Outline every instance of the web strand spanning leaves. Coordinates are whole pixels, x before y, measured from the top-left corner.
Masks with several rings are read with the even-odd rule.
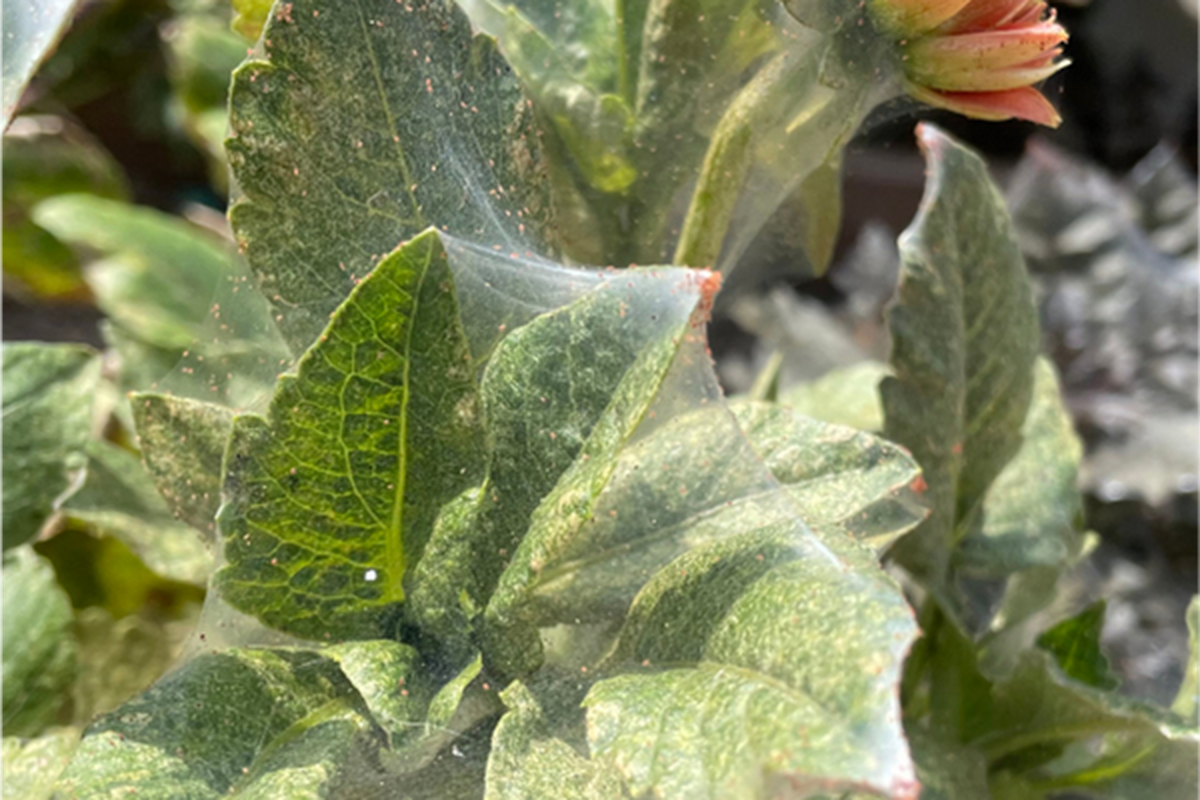
[[[353,292],[314,347],[301,359],[296,376],[282,377],[267,419],[252,414],[236,417],[226,461],[225,504],[219,517],[228,563],[218,574],[217,585],[227,601],[278,629],[306,637],[358,638],[382,635],[380,608],[405,600],[405,569],[419,560],[439,507],[470,484],[481,459],[482,429],[467,344],[461,328],[453,281],[438,234],[429,231],[393,253]]]
[[[566,474],[611,470],[611,460],[660,390],[661,381],[688,333],[700,296],[697,273],[673,268],[630,271],[602,284],[568,306],[541,316],[504,338],[485,369],[481,390],[492,444],[486,483],[477,492],[445,510],[426,562],[418,567],[414,606],[419,624],[440,638],[454,638],[466,631],[470,609],[460,608],[463,591],[476,611],[483,610],[502,575],[530,535],[533,512],[544,505],[546,519],[571,484],[563,482]],[[504,649],[517,661],[536,660],[537,647],[525,642]],[[575,519],[562,507],[564,518]]]

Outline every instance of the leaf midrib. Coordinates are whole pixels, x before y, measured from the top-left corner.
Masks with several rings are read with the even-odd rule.
[[[423,287],[433,258],[434,248],[428,245],[412,297],[412,308],[405,336],[397,450],[398,459],[392,510],[389,527],[386,532],[386,596],[390,601],[399,602],[404,599],[403,581],[406,563],[402,537],[408,468],[408,408],[411,397],[411,386],[412,344],[417,326]]]

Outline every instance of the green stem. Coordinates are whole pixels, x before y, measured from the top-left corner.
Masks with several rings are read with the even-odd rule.
[[[1086,738],[1103,733],[1118,732],[1141,729],[1145,725],[1135,720],[1117,719],[1109,719],[1059,724],[1033,730],[1020,729],[1014,732],[1003,732],[977,740],[973,744],[982,750],[989,763],[994,763],[1008,756],[1034,746],[1070,740]]]
[[[1114,779],[1123,775],[1154,752],[1156,745],[1149,745],[1123,759],[1090,766],[1084,769],[1045,780],[1032,782],[1031,787],[1042,794],[1074,788],[1081,788],[1094,784]]]

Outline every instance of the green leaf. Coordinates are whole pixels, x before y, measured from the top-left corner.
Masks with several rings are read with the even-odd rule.
[[[923,469],[932,513],[929,519],[895,546],[895,559],[936,593],[945,590],[952,550],[975,524],[989,488],[1021,446],[1021,430],[1034,388],[1034,366],[1039,344],[1037,313],[1030,284],[1003,201],[990,181],[983,160],[934,127],[924,123],[918,134],[931,171],[917,218],[901,238],[902,267],[897,299],[887,315],[893,344],[890,362],[896,377],[885,378],[880,388],[886,419],[884,436],[910,449]]]
[[[601,88],[607,81],[594,82],[597,63],[608,61],[598,56],[605,46],[598,39],[606,42],[612,39],[612,21],[602,3],[565,3],[566,14],[583,16],[574,26],[554,19],[559,32],[569,31],[570,42],[553,42],[514,4],[502,12],[480,8],[480,3],[470,3],[466,11],[474,16],[500,13],[504,16],[488,29],[496,31],[505,55],[536,103],[540,113],[551,122],[574,167],[590,186],[602,192],[619,193],[628,189],[639,177],[632,160],[634,117],[626,99]]]
[[[80,730],[73,728],[56,728],[34,739],[22,739],[15,736],[5,736],[3,740],[2,787],[1,796],[14,800],[49,800],[55,781],[70,759],[80,737]]]
[[[627,796],[618,777],[603,764],[589,760],[564,741],[550,735],[543,710],[534,694],[520,681],[514,681],[500,695],[509,710],[494,730],[488,765],[486,800],[541,800],[552,797],[568,800],[611,800]]]
[[[454,4],[434,1],[365,4],[320,0],[300,0],[279,6],[263,34],[263,57],[249,60],[235,72],[231,98],[232,137],[227,144],[229,160],[244,196],[229,213],[240,246],[281,320],[281,328],[294,353],[310,346],[352,287],[402,241],[429,227],[509,253],[527,253],[547,231],[550,208],[533,118],[515,77],[488,36],[472,36],[467,19]]]
[[[72,345],[47,345],[32,343],[5,343],[3,347],[3,542],[6,549],[33,538],[45,522],[57,497],[69,488],[76,472],[85,465],[83,449],[92,428],[92,405],[99,377],[100,361],[89,348]]]
[[[2,128],[7,128],[25,89],[39,66],[49,55],[73,19],[78,0],[3,0],[3,26],[6,45],[3,49],[2,88],[3,109]]]
[[[981,524],[966,535],[954,555],[956,566],[973,576],[1002,577],[1037,566],[1050,566],[1061,570],[1078,556],[1083,541],[1077,526],[1082,509],[1077,480],[1083,449],[1063,401],[1053,365],[1041,357],[1036,366],[1032,401],[1022,427],[1020,449],[995,480],[985,497]]]
[[[431,230],[394,252],[364,279],[330,321],[327,330],[298,364],[296,375],[281,378],[267,418],[251,415],[236,416],[226,460],[225,503],[219,516],[227,563],[218,573],[215,585],[230,604],[278,629],[308,638],[375,638],[387,628],[386,612],[406,598],[406,574],[420,559],[440,507],[477,479],[482,463],[482,427],[468,347],[459,318],[454,282],[439,235]]]
[[[492,443],[487,478],[481,489],[444,510],[425,562],[418,566],[413,610],[419,623],[435,636],[452,639],[467,630],[470,617],[485,606],[506,569],[507,590],[491,613],[497,625],[512,605],[522,605],[532,548],[543,546],[529,543],[565,526],[569,532],[584,518],[552,511],[562,494],[578,490],[575,502],[586,504],[603,484],[614,453],[646,411],[691,324],[691,315],[699,300],[695,272],[668,269],[622,272],[620,278],[602,283],[571,304],[541,316],[505,336],[485,368],[481,390]],[[538,648],[528,649],[512,640],[512,659],[535,659]],[[501,655],[488,651],[489,664]]]
[[[75,676],[77,667],[77,644],[71,628],[73,616],[69,600],[59,585],[51,565],[27,547],[5,553],[3,568],[3,606],[5,621],[3,627],[3,724],[6,735],[36,735],[54,721],[67,696],[66,690]]]
[[[1056,666],[1049,654],[1035,650],[1025,653],[1011,679],[994,687],[992,713],[974,739],[993,765],[1004,764],[1044,787],[1098,792],[1106,798],[1159,798],[1173,800],[1194,797],[1198,789],[1196,752],[1200,742],[1200,731],[1181,725],[1178,718],[1166,711],[1073,681]]]
[[[434,694],[434,687],[422,664],[419,652],[413,647],[389,640],[374,640],[339,644],[321,651],[322,655],[336,662],[345,676],[362,697],[374,720],[386,733],[393,748],[397,748],[420,731],[430,701]]]
[[[26,116],[15,121],[3,139],[3,268],[8,291],[27,291],[38,297],[70,299],[86,296],[88,292],[74,254],[49,232],[34,223],[29,215],[38,202],[59,194],[87,192],[116,199],[126,199],[128,191],[124,177],[114,159],[82,128],[61,117],[43,116]]]
[[[583,527],[598,512],[597,499],[613,474],[618,453],[650,410],[681,347],[692,340],[688,331],[701,298],[697,273],[669,269],[628,272],[567,307],[539,318],[506,338],[483,375],[485,408],[493,439],[493,456],[482,494],[482,575],[477,571],[476,585],[485,597],[493,584],[497,590],[487,603],[485,659],[503,673],[518,674],[532,669],[540,659],[540,641],[531,625],[545,613],[529,605],[541,582],[597,543]],[[582,594],[569,601],[567,605],[588,605]],[[507,564],[491,554],[511,555]],[[609,611],[592,607],[588,615]],[[555,614],[576,615],[561,608]]]
[[[231,24],[232,29],[247,39],[253,41],[258,39],[268,16],[272,5],[272,0],[232,0],[232,6],[235,12]]]
[[[873,361],[865,361],[859,364],[831,371],[812,382],[791,387],[780,393],[778,404],[791,408],[800,414],[825,422],[846,426],[869,432],[881,432],[884,427],[884,416],[878,389],[880,382],[892,373],[887,365]]]
[[[973,748],[963,746],[952,739],[923,728],[910,725],[905,730],[912,753],[921,787],[920,800],[982,800],[990,797],[987,767],[987,763],[981,752]]]
[[[881,554],[892,542],[922,521],[927,513],[921,501],[920,469],[906,450],[873,435],[813,420],[784,407],[765,403],[734,403],[732,408],[741,428],[774,477],[785,487],[796,505],[800,517],[828,543],[835,532],[860,542]]]
[[[185,349],[210,332],[214,320],[223,319],[228,325],[240,322],[240,309],[213,309],[214,302],[221,299],[220,290],[242,280],[241,269],[235,253],[214,237],[173,216],[151,209],[87,195],[71,195],[53,198],[38,205],[34,212],[35,221],[67,243],[102,257],[87,268],[86,275],[102,311],[119,326],[149,345],[172,349]],[[246,291],[239,296],[244,306],[257,307],[262,302]]]
[[[198,606],[192,605],[193,613],[180,619],[164,619],[162,613],[134,614],[117,619],[104,608],[90,607],[78,611],[76,626],[79,643],[79,674],[71,689],[73,718],[81,725],[89,723],[99,715],[113,710],[148,687],[166,672],[180,654],[194,629]]]
[[[896,686],[902,660],[916,628],[900,593],[879,573],[865,574],[849,568],[817,544],[794,523],[756,531],[752,519],[742,532],[689,552],[658,573],[638,596],[621,637],[618,653],[644,669],[597,682],[586,699],[588,736],[594,758],[610,760],[629,783],[632,795],[649,792],[665,797],[755,798],[792,791],[867,791],[889,796],[915,791],[913,768],[900,726]]]
[[[1060,669],[1069,677],[1086,685],[1109,690],[1117,688],[1119,681],[1112,673],[1107,659],[1101,650],[1100,639],[1105,617],[1106,602],[1101,600],[1094,603],[1074,617],[1064,620],[1041,634],[1037,640],[1037,646],[1053,655]]]
[[[108,442],[94,440],[87,443],[88,464],[86,477],[81,487],[61,504],[60,509],[68,518],[84,524],[97,535],[111,536],[125,543],[153,572],[167,579],[206,586],[213,568],[213,558],[206,544],[195,531],[174,518],[137,456]]]
[[[92,724],[55,789],[64,796],[93,797],[136,791],[139,798],[288,797],[323,796],[341,776],[351,754],[370,744],[375,732],[358,710],[359,699],[334,662],[310,651],[276,651],[247,649],[199,655],[137,698]]]
[[[223,456],[231,432],[233,412],[221,406],[168,395],[150,394],[133,394],[130,399],[143,460],[159,491],[174,515],[203,534],[204,541],[216,541],[215,518],[220,502]]]

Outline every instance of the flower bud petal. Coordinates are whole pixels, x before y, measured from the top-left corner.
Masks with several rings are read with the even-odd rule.
[[[995,121],[1011,119],[1021,119],[1056,129],[1061,122],[1061,118],[1052,104],[1037,90],[1030,86],[1003,91],[971,92],[946,92],[933,90],[917,85],[909,85],[909,92],[917,99],[932,106],[947,109],[975,119]]]

